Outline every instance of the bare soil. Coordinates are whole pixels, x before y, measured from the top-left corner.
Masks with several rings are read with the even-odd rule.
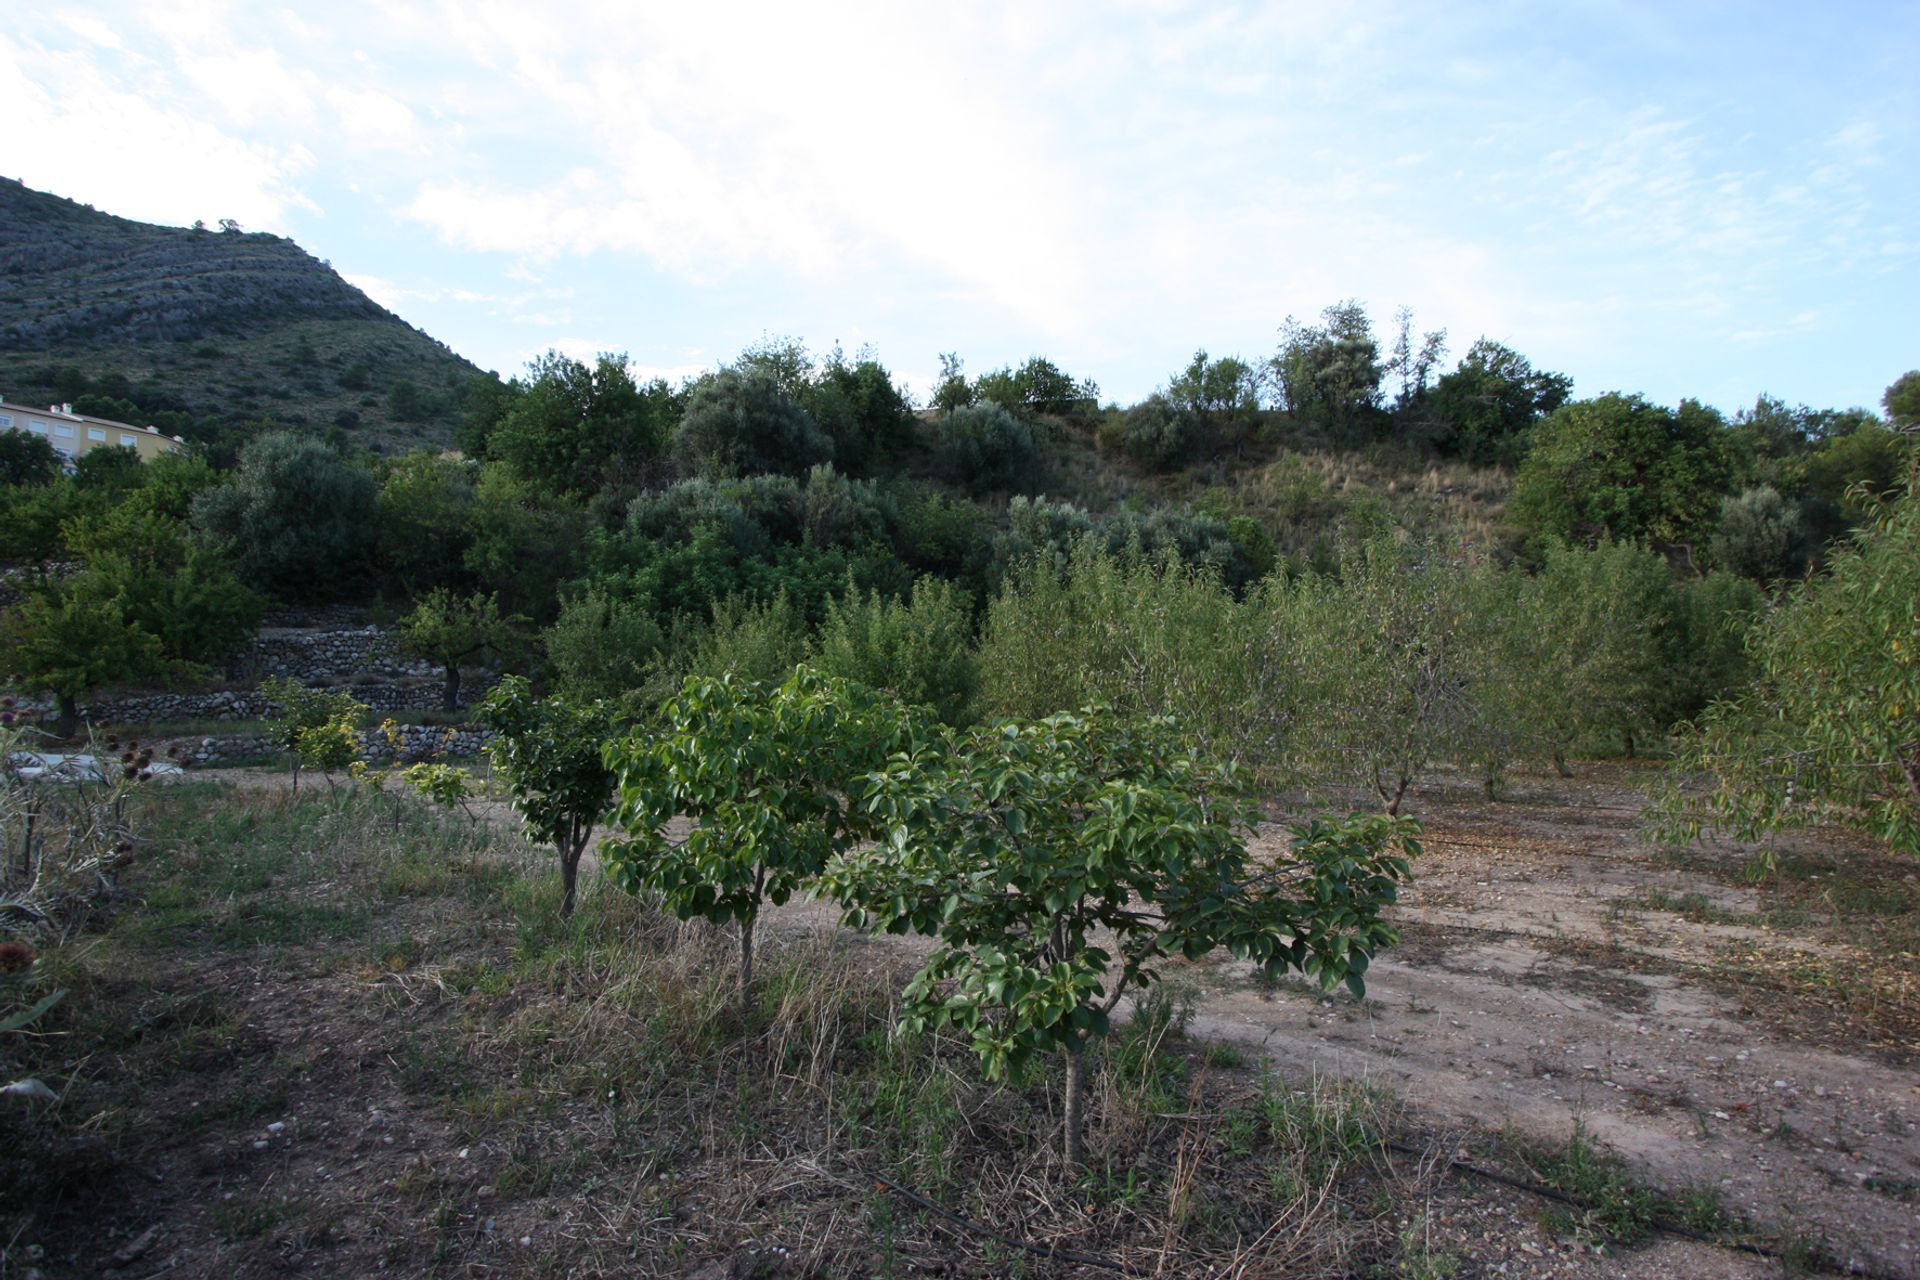
[[[1293,987],[1268,988],[1212,965],[1194,1033],[1258,1048],[1290,1071],[1324,1071],[1376,1081],[1397,1092],[1429,1125],[1559,1143],[1580,1126],[1666,1190],[1714,1188],[1727,1206],[1759,1223],[1824,1239],[1840,1259],[1894,1275],[1920,1275],[1920,1077],[1914,1070],[1920,1023],[1920,956],[1872,951],[1829,926],[1787,930],[1767,924],[1762,891],[1742,875],[1754,851],[1719,845],[1679,857],[1640,838],[1635,769],[1609,765],[1573,780],[1526,778],[1504,803],[1468,799],[1465,786],[1422,795],[1426,853],[1398,912],[1404,942],[1373,965],[1364,1002]],[[1882,901],[1915,910],[1916,869],[1836,834],[1789,841],[1780,854],[1839,855],[1883,883]],[[1916,922],[1908,916],[1896,938],[1910,947]]]

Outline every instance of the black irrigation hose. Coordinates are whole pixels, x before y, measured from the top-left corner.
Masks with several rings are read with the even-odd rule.
[[[1054,1246],[1038,1244],[1005,1235],[943,1206],[912,1189],[882,1174],[851,1166],[856,1174],[888,1189],[928,1211],[967,1231],[1043,1258],[1080,1264],[1131,1275],[1143,1274],[1131,1266],[1113,1259],[1083,1253]]]
[[[1588,1212],[1596,1211],[1597,1206],[1547,1186],[1529,1181],[1460,1159],[1448,1159],[1448,1170],[1470,1175]],[[1781,1262],[1787,1256],[1785,1251],[1769,1245],[1714,1236],[1658,1218],[1652,1218],[1648,1224],[1651,1229],[1666,1234]],[[1881,1272],[1857,1263],[1849,1263],[1833,1273],[1868,1280],[1899,1280],[1889,1273]],[[1420,1159],[1426,1159],[1430,1152],[1395,1142],[1383,1143],[1386,1149]]]

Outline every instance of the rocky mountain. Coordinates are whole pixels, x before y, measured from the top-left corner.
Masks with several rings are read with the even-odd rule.
[[[133,410],[139,418],[228,445],[264,423],[336,433],[369,447],[392,449],[450,443],[463,394],[479,369],[379,305],[289,239],[241,230],[168,227],[136,222],[0,178],[0,396],[24,403],[67,402],[111,418]]]

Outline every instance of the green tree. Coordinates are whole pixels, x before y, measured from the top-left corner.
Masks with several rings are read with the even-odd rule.
[[[471,573],[464,560],[475,539],[476,467],[461,459],[416,451],[393,461],[381,478],[376,501],[379,562],[407,594],[416,594],[437,587],[461,588],[470,585]]]
[[[59,456],[46,439],[20,430],[0,429],[0,486],[18,486],[40,484],[52,480],[60,471]]]
[[[1516,465],[1526,451],[1528,432],[1538,420],[1560,408],[1571,392],[1572,380],[1567,375],[1536,370],[1523,355],[1502,344],[1484,337],[1475,342],[1455,370],[1440,377],[1427,399],[1427,410],[1436,421],[1435,445],[1442,451],[1480,465]]]
[[[643,704],[660,700],[646,695],[656,687],[664,668],[665,637],[649,609],[641,602],[622,599],[601,588],[591,587],[567,600],[545,638],[548,660],[559,692],[578,701],[603,699],[637,715]]]
[[[688,393],[684,414],[670,444],[673,457],[686,473],[714,478],[768,473],[795,475],[833,457],[834,443],[817,425],[794,396],[766,369],[722,369],[694,385]]]
[[[1520,703],[1531,710],[1526,719],[1541,753],[1551,758],[1560,774],[1567,775],[1566,757],[1576,744],[1608,733],[1632,746],[1635,736],[1666,727],[1672,699],[1671,638],[1676,604],[1671,572],[1662,557],[1638,544],[1605,542],[1591,548],[1557,542],[1548,547],[1539,574],[1529,581],[1518,621],[1520,629],[1512,674],[1521,684]]]
[[[86,563],[85,574],[101,594],[117,601],[127,624],[157,638],[164,657],[182,671],[220,661],[240,649],[258,624],[265,602],[237,579],[227,549],[194,536],[183,521],[152,513],[135,499],[99,515],[75,517],[67,526],[68,547]]]
[[[913,422],[910,402],[894,384],[888,370],[869,352],[864,351],[850,363],[837,348],[798,395],[803,408],[833,443],[832,456],[837,467],[847,475],[868,475],[876,461],[898,447],[907,437]]]
[[[1290,857],[1271,869],[1250,860],[1244,838],[1253,818],[1234,775],[1197,756],[1168,721],[1129,719],[1096,711],[997,724],[967,734],[946,749],[897,751],[866,784],[861,802],[886,834],[877,844],[848,849],[824,880],[855,926],[935,936],[936,950],[906,989],[908,1028],[951,1026],[968,1036],[991,1077],[1002,1077],[1036,1054],[1060,1053],[1066,1061],[1065,1155],[1074,1169],[1084,1165],[1085,1054],[1124,995],[1151,984],[1172,957],[1195,959],[1223,945],[1272,976],[1298,970],[1329,988],[1343,981],[1360,993],[1370,958],[1395,938],[1381,914],[1407,872],[1411,828],[1379,817],[1297,829]]]
[[[1414,782],[1437,760],[1454,754],[1461,719],[1460,692],[1469,675],[1466,607],[1472,597],[1466,565],[1430,546],[1404,545],[1389,532],[1346,547],[1338,574],[1311,575],[1268,597],[1275,640],[1293,647],[1297,674],[1298,721],[1288,749],[1297,766],[1336,782],[1367,785],[1388,815],[1397,815]]]
[[[805,615],[782,589],[766,602],[735,595],[715,601],[711,607],[711,624],[694,639],[686,658],[686,671],[689,676],[713,678],[730,677],[738,681],[777,685],[787,680],[805,657],[808,633]]]
[[[942,353],[939,357],[941,373],[931,400],[931,407],[945,414],[974,403],[975,395],[972,387],[964,373],[964,361],[955,353]]]
[[[1920,497],[1911,486],[1850,544],[1833,555],[1827,575],[1795,585],[1783,606],[1766,615],[1750,641],[1757,678],[1745,692],[1709,707],[1696,728],[1682,737],[1669,784],[1651,811],[1656,832],[1680,842],[1711,827],[1747,840],[1827,821],[1867,830],[1900,851],[1920,856]]]
[[[573,500],[546,492],[501,461],[482,464],[475,482],[471,541],[464,553],[464,565],[482,590],[498,596],[503,610],[541,622],[550,621],[558,608],[558,585],[576,574],[590,522],[585,510]]]
[[[1728,434],[1717,412],[1688,400],[1675,411],[1651,404],[1640,397],[1611,394],[1562,406],[1536,427],[1532,447],[1516,476],[1511,508],[1516,524],[1534,535],[1553,535],[1590,544],[1603,540],[1651,539],[1669,546],[1702,549],[1718,522],[1720,500],[1732,484],[1734,459]]]
[[[1719,525],[1710,542],[1711,558],[1716,565],[1742,577],[1765,583],[1806,573],[1817,549],[1799,509],[1785,500],[1772,486],[1759,486],[1722,499]]]
[[[979,678],[973,647],[970,603],[954,584],[923,576],[915,581],[909,601],[884,597],[876,590],[863,594],[851,586],[845,596],[829,605],[827,615],[813,643],[811,661],[820,670],[891,694],[907,704],[929,707],[943,723],[960,724],[968,718]]]
[[[1904,374],[1888,387],[1883,396],[1882,403],[1889,423],[1896,431],[1911,432],[1920,428],[1920,370],[1913,370]]]
[[[898,704],[859,685],[801,667],[777,688],[746,680],[693,678],[664,709],[660,733],[637,733],[609,746],[605,758],[619,778],[614,820],[624,834],[605,846],[606,865],[617,883],[631,890],[652,889],[679,917],[738,923],[740,944],[739,990],[743,1013],[752,1007],[754,926],[764,903],[782,904],[817,878],[833,859],[873,832],[861,804],[868,778],[915,736],[915,721]],[[667,823],[683,814],[695,824],[682,840],[670,838]]]
[[[1121,419],[1120,440],[1126,454],[1151,471],[1169,471],[1186,461],[1196,443],[1197,425],[1192,411],[1163,396],[1157,394],[1126,410]]]
[[[659,455],[672,423],[673,396],[663,381],[641,386],[634,381],[625,354],[602,353],[591,366],[553,350],[531,364],[522,392],[513,397],[484,439],[488,456],[505,460],[524,478],[551,493],[583,497],[610,487],[621,491],[637,488]]]
[[[83,573],[28,594],[20,603],[0,614],[0,674],[17,687],[45,690],[55,696],[57,707],[56,735],[69,737],[78,725],[78,698],[109,684],[128,684],[173,674],[176,668],[166,659],[159,637],[128,622],[123,599],[100,577]]]
[[[1386,372],[1367,312],[1359,301],[1349,300],[1325,308],[1320,325],[1308,325],[1289,316],[1281,328],[1281,346],[1268,365],[1288,414],[1299,421],[1320,427],[1339,443],[1356,443],[1371,438],[1385,421],[1381,406],[1381,384]]]
[[[1264,591],[1244,603],[1237,600],[1215,571],[1123,548],[1117,553],[1085,538],[1060,558],[1038,557],[1015,564],[988,608],[979,655],[982,710],[991,715],[1038,717],[1091,704],[1110,705],[1123,716],[1171,713],[1208,756],[1257,769],[1269,782],[1283,780],[1300,690],[1295,646],[1272,633]]]
[[[496,685],[480,708],[480,721],[496,734],[486,751],[509,790],[512,805],[535,840],[552,845],[559,857],[562,880],[561,916],[569,918],[575,908],[578,865],[596,826],[608,812],[616,779],[603,759],[602,750],[619,733],[613,708],[601,701],[584,703],[561,697],[536,698],[525,678],[509,675]]]
[[[350,768],[361,754],[362,745],[357,731],[369,708],[347,692],[311,689],[294,679],[276,676],[260,683],[259,690],[273,705],[268,718],[271,735],[280,749],[288,754],[292,766],[293,790],[297,794],[302,767],[321,768],[331,788],[333,771]]]
[[[193,521],[203,532],[234,547],[238,571],[245,582],[275,599],[298,601],[335,598],[362,580],[374,545],[376,484],[372,476],[313,439],[273,432],[245,446],[232,484],[202,491],[193,502]]]
[[[400,646],[410,654],[440,666],[444,673],[442,710],[451,713],[458,709],[462,666],[514,650],[519,640],[515,627],[526,620],[515,615],[503,615],[496,595],[477,593],[464,596],[442,587],[431,590],[399,624]]]

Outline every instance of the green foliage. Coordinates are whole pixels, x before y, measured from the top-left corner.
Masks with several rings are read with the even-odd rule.
[[[991,714],[1039,717],[1080,706],[1105,704],[1128,716],[1171,712],[1209,755],[1265,768],[1275,763],[1274,740],[1291,700],[1285,650],[1269,646],[1259,607],[1238,602],[1213,573],[1142,555],[1112,555],[1085,540],[1060,561],[1031,560],[1017,566],[989,605],[980,650],[983,708]]]
[[[601,354],[592,366],[552,350],[529,365],[527,380],[485,437],[487,456],[505,461],[522,477],[550,493],[583,496],[608,488],[629,490],[644,478],[667,438],[674,416],[674,397],[664,382],[636,385],[623,354]]]
[[[59,456],[48,440],[22,430],[0,429],[0,486],[40,484],[51,480],[60,473]]]
[[[152,513],[137,497],[98,515],[78,515],[66,525],[68,548],[83,560],[90,589],[118,601],[129,624],[159,639],[164,657],[182,664],[203,665],[221,660],[239,649],[259,621],[265,602],[238,581],[225,548],[194,537],[183,521]]]
[[[967,720],[978,681],[969,603],[954,584],[924,577],[917,580],[907,601],[883,597],[877,590],[863,594],[851,587],[846,596],[830,605],[812,649],[812,663],[825,673],[890,693],[906,704],[929,707],[943,723],[958,724]]]
[[[951,476],[976,493],[1013,488],[1030,479],[1035,453],[1034,428],[999,403],[981,403],[957,409],[943,416],[938,425],[939,448]]]
[[[738,922],[741,930],[741,990],[743,1005],[751,998],[753,930],[763,903],[781,904],[820,875],[830,861],[872,830],[860,805],[870,775],[915,735],[914,721],[898,704],[862,686],[801,667],[778,687],[730,678],[693,678],[663,710],[660,733],[639,732],[609,746],[604,757],[619,779],[614,819],[624,834],[604,848],[609,875],[628,890],[652,889],[679,917]],[[695,823],[684,839],[671,839],[667,827],[678,814]]]
[[[481,466],[475,487],[471,542],[464,553],[464,563],[483,591],[496,595],[503,610],[541,623],[552,619],[557,608],[559,584],[574,575],[589,524],[586,512],[571,500],[550,494],[517,475],[507,463],[491,462]]]
[[[1438,421],[1433,443],[1442,451],[1477,464],[1514,466],[1526,452],[1528,433],[1536,421],[1560,408],[1571,392],[1572,380],[1566,375],[1535,370],[1524,356],[1500,343],[1484,337],[1475,342],[1455,370],[1440,377],[1427,400],[1427,409]]]
[[[1742,695],[1710,706],[1695,731],[1682,739],[1673,783],[1654,810],[1656,829],[1672,840],[1687,839],[1712,826],[1746,840],[1827,820],[1870,831],[1901,851],[1920,855],[1920,500],[1910,488],[1849,546],[1833,554],[1828,575],[1796,585],[1785,601],[1758,625],[1751,642],[1756,679]],[[1691,777],[1705,778],[1701,786],[1683,785]]]
[[[1435,548],[1403,543],[1387,532],[1347,547],[1337,575],[1310,575],[1291,585],[1272,584],[1264,599],[1273,640],[1288,646],[1297,682],[1291,693],[1300,719],[1286,752],[1296,766],[1324,777],[1364,781],[1389,815],[1397,813],[1411,786],[1434,760],[1459,751],[1460,689],[1475,677],[1474,650],[1464,642],[1475,571]]]
[[[89,450],[75,459],[73,473],[74,483],[83,490],[102,490],[117,496],[140,486],[145,477],[145,465],[133,449],[101,446]]]
[[[1089,416],[1098,408],[1099,388],[1091,379],[1077,380],[1046,358],[1035,355],[1016,368],[1011,366],[979,376],[972,387],[971,404],[992,404],[1018,415],[1043,415],[1055,417]]]
[[[1911,432],[1920,427],[1920,370],[1906,372],[1886,389],[1881,401],[1889,423],[1896,431]]]
[[[0,675],[16,686],[53,692],[60,705],[59,733],[71,733],[77,716],[76,699],[101,686],[172,675],[175,669],[165,657],[160,637],[128,624],[124,603],[104,580],[83,573],[46,589],[36,591],[0,616]]]
[[[1762,583],[1806,574],[1816,549],[1799,510],[1787,502],[1773,486],[1759,486],[1722,499],[1719,526],[1709,545],[1714,564],[1736,575]]]
[[[706,618],[716,601],[732,597],[766,601],[783,592],[815,619],[851,576],[864,588],[873,584],[903,591],[910,581],[889,546],[887,505],[872,484],[842,478],[828,466],[812,468],[803,484],[790,477],[766,475],[719,481],[695,479],[638,497],[629,505],[624,528],[590,540],[590,580],[625,597],[646,602],[658,617]]]
[[[717,478],[767,473],[797,475],[833,456],[834,444],[774,375],[761,368],[724,369],[701,380],[688,391],[684,415],[671,440],[672,457],[686,473]]]
[[[735,596],[715,602],[711,612],[711,625],[694,640],[684,662],[689,676],[712,678],[730,677],[741,682],[784,683],[804,658],[807,645],[806,617],[783,591],[763,603]]]
[[[1168,382],[1165,401],[1212,426],[1218,427],[1234,423],[1247,423],[1257,414],[1259,406],[1256,375],[1251,365],[1235,357],[1211,358],[1204,349],[1197,351],[1187,368]]]
[[[581,855],[611,801],[616,778],[602,758],[602,749],[618,732],[613,708],[603,702],[578,702],[562,697],[536,698],[525,678],[507,675],[494,687],[480,709],[479,720],[497,735],[486,748],[496,770],[509,789],[512,806],[536,841],[553,845],[560,859],[563,885],[561,915],[571,915],[575,904],[577,871]]]
[[[464,559],[473,543],[476,511],[476,467],[465,461],[433,453],[413,452],[393,462],[381,477],[376,502],[378,529],[378,557],[383,569],[409,594],[436,588],[467,586],[470,574]]]
[[[1671,573],[1661,557],[1636,544],[1604,542],[1590,549],[1557,542],[1549,546],[1539,574],[1525,582],[1508,651],[1507,678],[1518,683],[1517,704],[1528,710],[1523,722],[1537,739],[1536,749],[1560,761],[1577,742],[1604,732],[1630,736],[1666,726],[1672,694],[1667,665],[1676,602]]]
[[[310,438],[276,432],[259,438],[244,449],[232,484],[202,491],[193,503],[193,521],[204,533],[233,545],[239,574],[251,586],[276,599],[300,601],[337,597],[357,585],[367,568],[373,545],[376,484],[370,475]]]
[[[1516,477],[1511,508],[1513,520],[1529,533],[1586,542],[1652,539],[1669,544],[1703,547],[1718,521],[1720,498],[1731,486],[1734,460],[1729,439],[1717,412],[1687,400],[1676,411],[1653,405],[1638,396],[1608,395],[1564,405],[1537,425],[1530,450]]]
[[[369,708],[347,692],[310,689],[292,678],[276,677],[261,682],[258,690],[272,702],[274,709],[268,718],[270,733],[277,746],[293,757],[296,791],[301,767],[319,768],[330,780],[333,772],[349,768],[363,753],[358,728]]]
[[[908,1029],[951,1025],[968,1036],[991,1076],[1003,1077],[1036,1054],[1059,1051],[1069,1056],[1068,1159],[1080,1163],[1081,1056],[1090,1040],[1107,1034],[1111,1010],[1128,991],[1151,984],[1171,957],[1195,959],[1222,945],[1273,975],[1299,970],[1328,988],[1343,982],[1361,992],[1369,959],[1395,936],[1380,915],[1406,873],[1411,828],[1383,818],[1318,823],[1296,830],[1292,855],[1283,866],[1264,871],[1250,861],[1243,837],[1253,818],[1232,771],[1208,763],[1166,722],[1090,712],[999,723],[964,735],[943,748],[898,752],[865,785],[864,805],[887,834],[879,843],[848,852],[824,879],[854,925],[937,937],[937,948],[907,989]]]
[[[1121,444],[1128,456],[1150,470],[1163,471],[1176,467],[1185,461],[1194,447],[1196,432],[1193,411],[1178,405],[1167,396],[1155,395],[1125,411],[1121,424]]]
[[[600,588],[591,587],[564,602],[554,625],[544,634],[548,661],[559,692],[579,701],[605,700],[637,712],[640,704],[659,701],[643,693],[658,682],[664,656],[664,637],[650,610],[641,602],[624,600]]]
[[[1331,305],[1322,312],[1321,325],[1308,325],[1289,316],[1281,329],[1281,347],[1270,363],[1270,373],[1279,386],[1283,408],[1298,422],[1320,428],[1338,443],[1353,444],[1371,439],[1386,421],[1381,409],[1381,383],[1386,370],[1368,317],[1361,303],[1351,300]]]
[[[467,771],[457,766],[440,763],[423,761],[411,765],[400,771],[401,779],[418,794],[443,807],[464,806],[465,801],[473,795],[472,779]]]
[[[851,364],[837,348],[798,394],[803,407],[833,443],[832,455],[836,466],[849,475],[867,474],[876,462],[889,454],[906,439],[912,423],[911,405],[881,363],[870,352],[862,351]]]
[[[515,626],[526,619],[502,614],[496,595],[476,593],[464,597],[443,586],[431,590],[399,623],[399,642],[405,652],[440,666],[445,674],[443,710],[451,712],[457,709],[462,665],[479,661],[485,656],[512,652],[520,642]]]

